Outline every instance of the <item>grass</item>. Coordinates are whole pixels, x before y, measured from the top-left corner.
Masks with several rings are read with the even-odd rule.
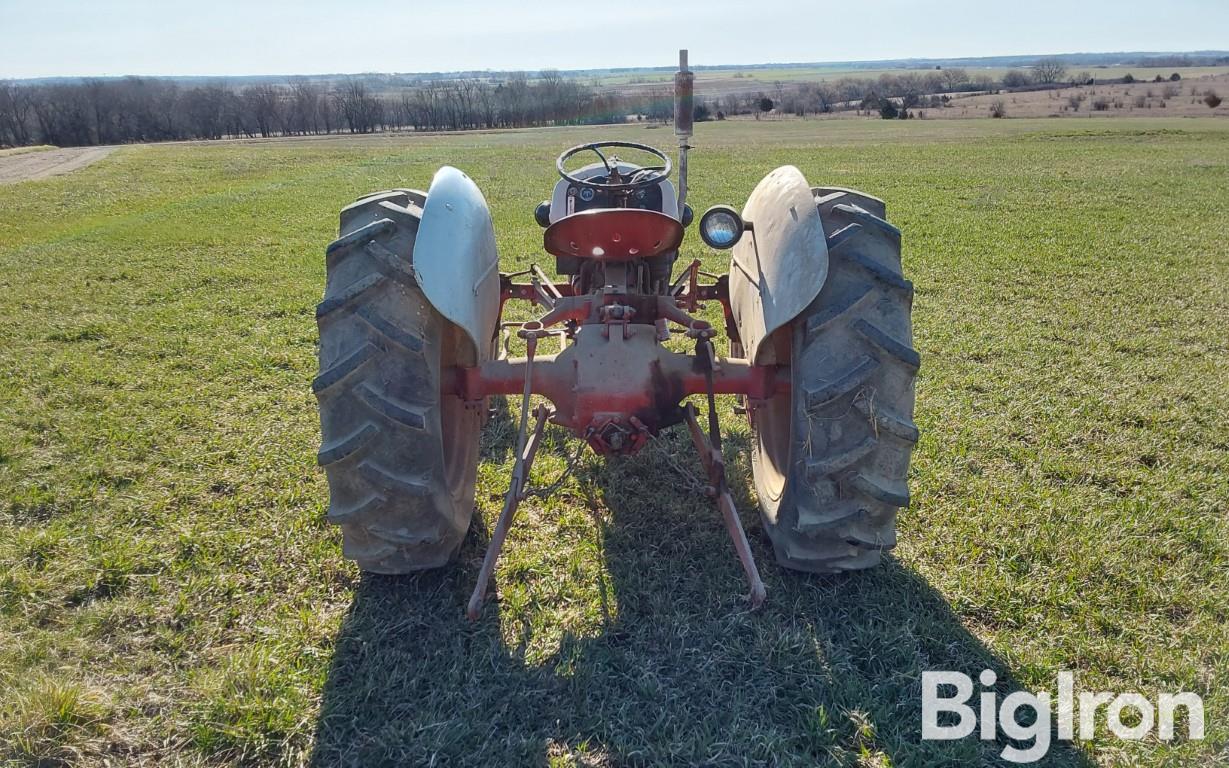
[[[606,465],[589,456],[555,499],[527,501],[496,575],[497,597],[476,625],[461,616],[510,467],[511,414],[492,420],[484,445],[475,528],[455,567],[406,579],[362,576],[340,556],[338,533],[324,522],[327,488],[313,461],[319,432],[308,384],[316,370],[314,311],[338,207],[369,189],[426,185],[437,166],[451,161],[475,177],[493,207],[505,270],[523,266],[541,250],[531,208],[550,189],[554,154],[585,136],[634,138],[669,147],[669,132],[637,127],[364,140],[125,148],[74,175],[0,188],[0,765],[223,765],[636,764],[930,766],[996,763],[1001,743],[920,741],[920,671],[995,669],[1000,691],[1054,689],[1058,670],[1075,670],[1081,690],[1198,691],[1208,712],[1206,740],[1119,742],[1102,729],[1091,744],[1055,744],[1045,765],[1205,765],[1223,761],[1229,749],[1229,602],[1224,587],[1229,561],[1229,256],[1224,242],[1229,183],[1229,126],[1217,120],[1122,120],[1108,121],[849,121],[701,124],[692,161],[693,206],[742,202],[758,179],[777,164],[796,163],[813,183],[857,187],[883,197],[905,236],[905,266],[917,286],[914,325],[924,363],[918,384],[919,443],[898,550],[883,568],[844,578],[812,578],[778,570],[763,542],[748,481],[747,432],[724,401],[734,485],[770,594],[760,614],[745,611],[741,575],[716,513],[667,466],[667,453],[694,464],[683,436],[668,436],[634,459]],[[534,479],[546,484],[563,468],[564,436],[555,432]],[[712,271],[723,269],[721,257],[690,245]]]

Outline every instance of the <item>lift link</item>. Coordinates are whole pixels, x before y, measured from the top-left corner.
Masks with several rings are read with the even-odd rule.
[[[708,475],[710,484],[705,492],[715,500],[746,576],[750,587],[749,599],[753,609],[760,607],[766,596],[766,589],[761,578],[727,483],[712,381],[715,357],[710,334],[702,330],[695,331],[697,357],[704,368],[708,387],[707,395],[709,434],[705,434],[699,423],[697,410],[691,402],[684,405],[684,413],[693,442]]]
[[[530,322],[525,324],[517,334],[527,342],[527,357],[517,441],[517,453],[508,490],[505,495],[503,506],[490,540],[476,584],[467,607],[467,616],[472,621],[477,620],[481,613],[489,580],[493,572],[520,502],[527,496],[528,480],[534,459],[541,442],[546,423],[554,413],[550,406],[540,405],[534,410],[536,420],[532,434],[527,437],[528,422],[532,380],[532,369],[538,338],[550,334],[538,322]]]

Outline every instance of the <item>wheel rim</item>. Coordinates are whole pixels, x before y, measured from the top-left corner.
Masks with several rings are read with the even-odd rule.
[[[444,468],[444,477],[450,494],[456,497],[464,490],[470,464],[469,457],[474,441],[471,426],[466,418],[467,414],[463,402],[458,397],[445,397],[440,400]]]
[[[756,409],[755,416],[758,463],[757,477],[765,495],[774,502],[779,501],[784,491],[789,465],[790,444],[792,439],[791,394],[781,394],[773,397]]]

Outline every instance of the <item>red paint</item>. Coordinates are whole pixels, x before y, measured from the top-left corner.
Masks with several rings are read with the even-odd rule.
[[[471,401],[498,394],[519,394],[523,385],[525,358],[512,358],[503,360],[493,360],[476,367],[455,368],[446,380],[446,388],[464,399]],[[720,358],[718,369],[714,371],[714,394],[742,394],[753,400],[763,400],[792,390],[787,368],[775,366],[754,366],[744,360]],[[552,399],[566,400],[569,386],[568,371],[561,369],[560,355],[539,355],[534,360],[531,384],[532,391]],[[703,372],[691,369],[690,362],[697,358],[690,355],[680,355],[658,346],[658,361],[662,368],[672,372],[679,383],[678,390],[685,396],[707,393]],[[652,329],[637,325],[638,332],[649,333]],[[686,368],[678,363],[678,357],[688,362]],[[617,399],[620,393],[611,391],[610,396]],[[644,361],[651,366],[652,360]]]
[[[557,256],[590,258],[607,261],[621,261],[650,258],[678,248],[683,239],[683,228],[679,221],[668,215],[655,211],[627,208],[583,210],[552,223],[544,232],[544,246],[547,252]]]
[[[529,391],[547,398],[556,406],[551,420],[570,429],[601,454],[633,454],[662,429],[684,421],[683,401],[689,396],[707,394],[708,382],[699,356],[671,351],[660,344],[659,333],[671,324],[682,327],[693,338],[709,338],[713,334],[709,324],[690,315],[704,301],[721,301],[730,337],[735,338],[726,277],[711,284],[699,283],[699,261],[691,262],[680,281],[677,296],[624,292],[576,294],[576,283],[516,283],[506,274],[501,281],[501,304],[515,298],[547,309],[539,319],[522,325],[521,332],[544,338],[552,332],[567,336],[568,342],[559,354],[535,354],[531,363],[528,358],[492,360],[475,367],[444,370],[444,389],[472,403],[494,394],[519,395],[525,391],[525,376],[529,370]],[[757,366],[740,359],[719,359],[711,375],[714,394],[742,394],[753,403],[790,390],[789,370],[772,366]],[[610,238],[620,222],[657,224],[662,218],[681,230],[676,220],[656,213],[627,208],[581,213],[555,223],[557,236],[583,237],[588,244]],[[595,222],[610,222],[610,226],[593,233]],[[585,225],[587,235],[571,229],[573,223]],[[554,348],[554,342],[546,340],[538,348]],[[619,250],[606,258],[619,259]]]
[[[662,429],[682,421],[681,403],[687,396],[707,393],[709,387],[699,357],[672,351],[659,344],[652,316],[647,323],[599,322],[593,319],[606,304],[597,296],[563,298],[540,322],[547,327],[571,320],[578,323],[565,350],[555,355],[536,354],[531,364],[526,357],[490,361],[474,367],[452,369],[445,379],[447,389],[470,402],[495,394],[515,395],[523,392],[527,368],[530,374],[529,391],[547,397],[557,408],[552,420],[584,438],[600,453],[633,453]],[[788,370],[772,366],[757,366],[739,359],[718,359],[712,378],[715,394],[741,394],[754,401],[765,399],[790,389]],[[702,331],[708,324],[690,319],[667,297],[658,297],[662,316]]]

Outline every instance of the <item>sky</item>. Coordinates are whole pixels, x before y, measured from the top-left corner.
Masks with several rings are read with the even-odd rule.
[[[1229,0],[810,0],[665,0],[600,3],[589,0],[522,0],[513,3],[490,0],[297,0],[195,0],[0,0],[0,79],[55,76],[299,74],[669,66],[677,63],[677,48],[690,48],[692,64],[742,64],[1125,51],[1180,51],[1229,47]]]

